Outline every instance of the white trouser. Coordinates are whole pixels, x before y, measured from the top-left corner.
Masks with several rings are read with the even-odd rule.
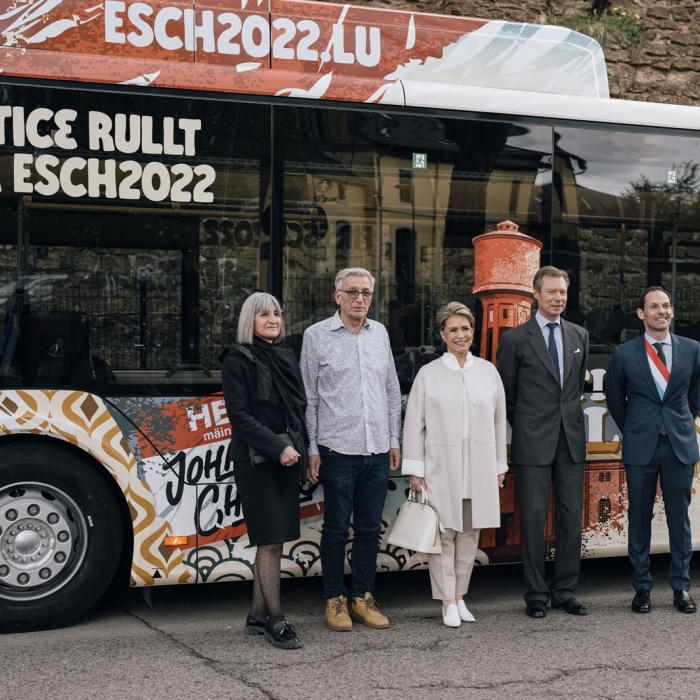
[[[467,593],[477,550],[480,530],[471,528],[471,499],[463,499],[463,531],[459,532],[455,530],[446,528],[444,532],[440,533],[442,549],[441,554],[428,554],[428,561],[433,599],[442,600],[452,600]]]

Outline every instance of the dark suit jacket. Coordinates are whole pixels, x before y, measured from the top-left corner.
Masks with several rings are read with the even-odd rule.
[[[534,316],[530,321],[503,334],[500,339],[497,357],[497,367],[504,384],[508,420],[512,428],[511,459],[517,465],[545,465],[553,462],[561,426],[565,432],[572,458],[578,463],[585,461],[586,451],[583,414],[580,400],[584,385],[589,343],[587,330],[562,319],[564,366],[564,382],[561,386],[541,330]]]
[[[694,420],[700,410],[700,344],[693,340],[672,334],[672,359],[670,379],[663,399],[660,398],[649,367],[643,335],[616,347],[604,383],[608,409],[623,435],[623,459],[626,464],[645,465],[652,460],[657,443],[661,426],[665,426],[671,446],[677,458],[686,465],[698,461],[699,455]]]

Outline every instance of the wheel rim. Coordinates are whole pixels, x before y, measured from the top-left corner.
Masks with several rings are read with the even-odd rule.
[[[39,483],[19,483],[0,488],[0,598],[25,601],[46,597],[66,585],[79,569],[85,557],[88,527],[85,517],[73,499],[63,491],[55,487]]]

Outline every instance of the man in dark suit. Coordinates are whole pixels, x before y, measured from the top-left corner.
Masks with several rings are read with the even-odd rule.
[[[653,583],[650,573],[650,557],[651,523],[658,479],[660,478],[669,535],[671,558],[669,576],[675,606],[683,613],[696,613],[696,606],[688,591],[690,587],[689,566],[692,554],[692,540],[688,509],[690,502],[694,463],[700,458],[694,420],[700,411],[700,343],[669,332],[674,313],[669,294],[662,287],[650,287],[642,295],[636,313],[645,326],[644,335],[616,347],[604,381],[608,408],[623,437],[623,458],[626,473],[629,507],[628,552],[633,571],[635,594],[631,605],[634,612],[647,613],[651,610],[650,593]]]
[[[561,318],[566,305],[569,280],[566,272],[550,266],[539,269],[533,280],[534,296],[538,304],[537,314],[526,323],[505,333],[501,338],[497,356],[497,366],[505,388],[508,420],[512,428],[510,460],[515,464],[516,491],[520,508],[521,544],[527,590],[524,596],[527,614],[534,618],[544,618],[548,602],[574,615],[587,615],[587,607],[575,599],[580,566],[584,463],[586,447],[581,397],[584,385],[589,342],[586,330]],[[552,485],[556,504],[555,530],[556,562],[553,582],[549,586],[545,577],[545,546],[544,531]]]

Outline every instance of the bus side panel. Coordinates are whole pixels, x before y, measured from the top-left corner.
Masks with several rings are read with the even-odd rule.
[[[168,522],[171,534],[180,537],[176,550],[188,568],[196,569],[199,582],[211,583],[220,581],[252,579],[255,549],[250,543],[234,475],[231,440],[235,426],[230,425],[222,395],[186,398],[164,397],[113,397],[109,403],[117,409],[114,414],[136,459],[138,476],[152,494],[157,515]],[[282,571],[288,578],[321,574],[320,542],[324,508],[323,487],[305,482],[299,485],[300,538],[284,545]],[[378,571],[392,571],[422,567],[426,558],[386,544],[386,535],[408,491],[407,478],[391,478],[382,521],[383,537],[378,560]],[[353,546],[351,530],[348,550]]]
[[[584,502],[582,544],[582,557],[627,556],[628,500],[625,469],[622,460],[622,444],[619,430],[607,411],[604,395],[599,390],[586,395],[583,404],[587,434],[587,458],[584,476]],[[658,484],[651,529],[651,553],[669,552],[669,538],[660,483]],[[693,550],[700,550],[700,461],[695,466],[691,492],[689,514],[693,536]],[[595,368],[590,374],[594,388],[601,388],[605,372]],[[695,420],[697,437],[700,445],[700,418]]]
[[[234,479],[231,446],[231,431],[223,398],[216,396],[180,398],[174,397],[113,397],[109,402],[117,409],[114,414],[136,459],[138,476],[148,487],[153,496],[156,513],[168,522],[171,534],[178,537],[177,548],[173,547],[188,567],[197,570],[199,581],[252,579],[255,550],[249,547],[239,496]]]
[[[98,461],[115,480],[123,494],[131,514],[134,539],[131,572],[131,585],[136,586],[196,582],[196,572],[186,565],[180,552],[163,547],[163,539],[170,534],[170,527],[167,521],[156,513],[154,497],[147,483],[138,477],[136,459],[129,449],[121,429],[100,397],[83,391],[15,390],[2,390],[0,394],[0,435],[32,434],[49,436],[64,441],[81,449]]]
[[[203,397],[182,398],[166,397],[116,397],[109,400],[122,416],[115,412],[137,463],[137,473],[153,495],[156,513],[167,521],[173,534],[179,538],[176,550],[188,567],[196,570],[199,582],[253,579],[255,547],[250,545],[239,496],[234,477],[231,445],[232,427],[229,423],[223,398],[219,395]],[[320,489],[302,484],[300,491],[301,538],[285,545],[282,569],[288,577],[320,574],[320,523],[323,510]]]
[[[290,578],[321,575],[320,545],[323,516],[325,509],[323,487],[306,482],[300,485],[299,515],[300,519],[300,537],[296,540],[284,543],[281,565],[282,575]],[[243,529],[242,534],[232,538],[228,535],[215,533],[210,538],[200,538],[200,545],[186,555],[186,562],[196,562],[199,580],[208,583],[252,578],[255,549],[250,543],[247,532]],[[428,565],[426,555],[387,544],[386,539],[400,506],[404,501],[408,492],[408,479],[404,477],[391,477],[382,517],[382,533],[377,561],[377,571],[385,572],[424,568]],[[206,508],[209,499],[203,496],[209,486],[198,486],[198,502]],[[482,550],[477,553],[477,563],[482,564],[488,563],[488,558]],[[353,531],[351,526],[345,550],[349,553],[353,544]],[[345,558],[345,573],[350,574],[349,558]]]

